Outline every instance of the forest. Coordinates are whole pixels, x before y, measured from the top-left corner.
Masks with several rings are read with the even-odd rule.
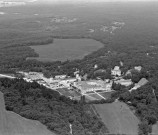
[[[126,103],[135,113],[141,121],[139,128],[139,135],[147,135],[151,130],[151,126],[158,121],[158,82],[158,31],[157,22],[158,22],[156,14],[158,10],[157,4],[153,3],[143,3],[139,4],[133,2],[129,4],[125,3],[109,4],[89,5],[84,7],[66,6],[64,5],[60,8],[52,8],[52,6],[40,6],[24,7],[9,9],[11,8],[6,9],[6,15],[1,16],[0,30],[0,73],[16,73],[16,71],[32,71],[43,72],[46,77],[53,77],[56,75],[65,74],[73,77],[77,67],[80,71],[80,75],[88,74],[88,79],[95,79],[99,77],[104,80],[105,78],[111,79],[111,69],[123,62],[123,66],[121,67],[122,75],[124,76],[126,72],[136,66],[142,66],[142,73],[132,72],[132,76],[128,76],[124,77],[131,80],[136,83],[142,78],[144,77],[150,82],[136,91],[128,92],[128,88],[114,84],[113,87],[116,91],[109,100],[96,101],[89,104],[109,103],[115,101],[115,99],[119,98],[119,100]],[[13,111],[27,118],[36,119],[47,126],[52,131],[62,135],[69,134],[69,123],[73,123],[73,130],[74,134],[81,135],[87,134],[88,135],[97,134],[103,125],[93,114],[89,115],[90,112],[86,111],[89,105],[70,100],[64,97],[61,97],[57,92],[49,90],[35,83],[27,83],[20,79],[16,80],[0,79],[0,90],[4,93],[7,110]],[[59,61],[49,62],[42,62],[35,60],[28,60],[27,57],[38,57],[34,50],[28,47],[34,45],[44,45],[53,42],[53,38],[90,38],[99,41],[105,45],[104,47],[86,56],[80,60],[67,61],[63,62]],[[70,26],[66,24],[64,27],[63,23],[59,31],[49,31],[45,29],[54,25],[49,22],[54,16],[58,14],[62,16],[80,18],[79,22],[75,25]],[[121,30],[116,31],[115,35],[110,35],[104,32],[87,33],[87,29],[94,29],[98,28],[102,25],[110,26],[113,21],[125,22],[125,26]],[[18,12],[22,14],[14,16],[11,14]],[[40,17],[32,15],[34,13],[38,13]],[[94,64],[98,64],[98,68],[94,69]],[[37,21],[42,22],[42,26],[38,24]],[[87,25],[80,25],[83,24],[87,23]]]
[[[69,76],[74,76],[74,72],[76,68],[80,70],[81,75],[87,74],[89,79],[95,79],[99,77],[104,80],[105,78],[111,79],[111,69],[115,66],[120,64],[120,61],[122,61],[124,65],[121,68],[123,76],[127,70],[131,69],[135,66],[142,66],[143,68],[141,73],[133,72],[131,78],[133,82],[137,83],[140,79],[144,77],[149,80],[149,84],[141,88],[137,91],[130,93],[124,87],[117,86],[118,91],[113,95],[112,100],[108,101],[101,101],[100,103],[112,102],[115,99],[119,97],[121,101],[126,102],[126,103],[131,102],[131,106],[135,108],[136,112],[136,115],[140,118],[142,122],[139,126],[140,131],[140,135],[147,135],[147,133],[151,132],[151,125],[155,124],[158,119],[157,109],[158,91],[158,84],[157,86],[158,74],[158,49],[155,42],[153,42],[148,45],[144,44],[129,46],[126,42],[117,45],[110,42],[108,43],[103,40],[99,38],[95,40],[98,40],[106,45],[104,47],[86,56],[83,59],[70,61],[68,60],[64,62],[59,61],[49,62],[40,62],[36,60],[27,60],[27,57],[39,57],[28,45],[23,46],[19,45],[15,46],[11,46],[0,49],[0,72],[7,73],[14,73],[19,70],[43,72],[45,76],[49,77],[52,76],[52,77],[56,75],[65,74]],[[94,64],[98,64],[98,68],[94,69]],[[152,90],[155,92],[155,96],[153,95]],[[99,72],[100,70],[105,72]],[[145,55],[148,53],[150,55]],[[149,47],[152,45],[153,47]]]
[[[58,92],[48,89],[40,85],[35,82],[31,83],[25,82],[24,80],[20,79],[16,79],[12,80],[8,79],[0,79],[0,91],[4,93],[5,102],[6,108],[8,111],[12,111],[26,118],[39,121],[43,124],[47,126],[48,129],[55,133],[59,135],[71,135],[70,133],[70,129],[69,125],[72,124],[72,130],[74,135],[99,135],[100,131],[104,128],[104,132],[108,133],[108,131],[104,124],[90,111],[90,106],[81,102],[75,101],[70,100],[70,99],[63,96],[60,96]]]
[[[126,103],[131,102],[130,106],[135,108],[136,114],[140,119],[142,121],[139,126],[140,131],[139,134],[142,135],[147,135],[151,130],[151,126],[156,123],[158,119],[157,106],[158,106],[157,102],[158,98],[158,84],[156,83],[158,80],[158,49],[155,43],[135,45],[131,46],[125,43],[116,45],[110,42],[109,43],[105,42],[101,39],[98,38],[98,40],[106,45],[104,47],[86,56],[83,59],[70,61],[68,60],[64,62],[59,61],[49,62],[40,62],[36,60],[27,60],[27,57],[38,57],[38,54],[35,53],[33,49],[26,45],[24,46],[19,45],[2,48],[0,51],[0,72],[7,73],[14,73],[19,70],[43,72],[46,77],[52,77],[56,75],[65,74],[69,76],[74,76],[74,70],[79,69],[82,76],[83,75],[87,74],[89,79],[95,79],[99,77],[104,80],[105,78],[111,79],[111,69],[115,66],[120,64],[120,61],[122,61],[124,65],[121,68],[123,76],[127,71],[127,70],[131,69],[135,66],[142,66],[143,68],[141,73],[133,72],[131,78],[133,82],[137,83],[140,79],[144,77],[148,79],[149,83],[143,87],[138,90],[131,93],[128,92],[128,89],[120,86],[115,86],[118,91],[112,95],[112,99],[108,101],[101,101],[98,103],[102,103],[113,102],[117,98]],[[94,69],[94,64],[98,64],[98,68]],[[20,101],[25,104],[25,100]],[[155,97],[153,94],[153,89],[155,93]],[[106,71],[103,73],[99,71]],[[153,47],[149,47],[152,45]],[[145,54],[149,53],[149,55]],[[125,78],[129,78],[128,76]],[[29,118],[29,116],[25,116]]]

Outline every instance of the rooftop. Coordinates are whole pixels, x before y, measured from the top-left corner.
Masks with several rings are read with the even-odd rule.
[[[106,87],[107,83],[105,81],[97,80],[93,80],[89,81],[84,81],[76,82],[76,86],[82,87],[81,88],[86,90],[87,89],[100,88]]]
[[[115,66],[114,69],[115,70],[120,70],[120,67],[119,66]]]

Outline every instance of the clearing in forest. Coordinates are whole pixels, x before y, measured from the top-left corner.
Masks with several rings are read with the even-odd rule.
[[[152,135],[157,135],[158,133],[158,123],[154,125],[153,126],[152,131]]]

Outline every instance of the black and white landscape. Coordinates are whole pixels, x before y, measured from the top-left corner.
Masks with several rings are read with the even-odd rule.
[[[158,0],[66,0],[0,0],[0,102],[0,135],[99,135],[158,135],[158,50]]]

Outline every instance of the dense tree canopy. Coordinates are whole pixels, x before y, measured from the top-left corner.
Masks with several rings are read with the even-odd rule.
[[[84,104],[77,101],[73,101],[68,98],[64,96],[60,96],[58,92],[48,89],[40,85],[35,82],[31,83],[28,83],[21,79],[10,80],[8,79],[0,79],[0,90],[4,93],[6,109],[10,111],[15,111],[13,112],[17,113],[26,118],[40,121],[42,123],[48,127],[48,129],[60,135],[70,135],[70,130],[69,125],[71,122],[72,126],[73,134],[82,135],[98,135],[101,129],[105,127],[103,123],[90,111],[89,105],[84,105]]]

